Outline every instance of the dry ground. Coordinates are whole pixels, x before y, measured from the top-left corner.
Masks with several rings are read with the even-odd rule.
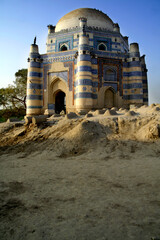
[[[137,240],[148,240],[152,237],[160,238],[160,154],[159,123],[159,113],[153,114],[153,110],[149,108],[148,115],[144,114],[144,107],[135,117],[128,117],[118,111],[119,115],[107,117],[100,115],[89,118],[81,117],[74,119],[53,118],[54,125],[48,126],[34,126],[26,127],[19,124],[5,124],[1,125],[0,134],[0,229],[0,240],[7,240],[103,240],[126,240],[130,239]]]

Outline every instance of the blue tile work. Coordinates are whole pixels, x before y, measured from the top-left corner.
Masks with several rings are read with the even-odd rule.
[[[35,72],[31,71],[33,72],[29,72],[29,77],[42,77],[42,73]]]
[[[53,77],[56,76],[61,78],[65,80],[66,83],[68,83],[68,72],[66,71],[62,72],[55,72],[49,73],[49,76]]]
[[[140,71],[136,71],[132,72],[123,72],[123,76],[126,77],[138,76],[142,76],[142,72]]]
[[[76,70],[75,69],[75,73],[81,71],[87,71],[91,72],[92,68],[89,66],[78,66]]]
[[[39,58],[40,54],[39,56],[39,53],[30,53],[30,58]]]
[[[43,60],[43,64],[49,64],[55,62],[64,62],[73,61],[74,59],[74,55],[76,54],[76,50],[72,51],[63,51],[52,54],[48,54],[42,55]]]
[[[27,98],[29,100],[43,100],[43,96],[41,95],[28,95]]]
[[[131,95],[125,95],[124,94],[123,99],[128,100],[134,100],[141,99],[142,101],[143,97],[143,94],[135,94]]]
[[[148,83],[147,79],[143,79],[142,83],[143,81],[143,84],[147,84]]]
[[[75,87],[79,85],[83,85],[92,86],[92,80],[88,79],[78,79],[74,84]]]
[[[123,62],[123,67],[129,68],[132,67],[141,67],[140,61],[133,61],[131,62]]]
[[[98,88],[98,82],[92,82],[92,86]]]
[[[111,58],[109,57],[113,58],[118,57],[119,59],[126,58],[128,55],[126,53],[122,53],[118,52],[119,53],[106,52],[102,51],[94,50],[94,53],[98,55],[98,57]]]
[[[148,86],[147,75],[147,71],[146,66],[144,63],[143,68],[142,74],[143,78],[142,82],[144,87],[143,88],[143,102],[148,104]]]
[[[123,75],[122,77],[122,70],[123,64],[121,59],[110,59],[98,58],[98,65],[99,69],[98,73],[99,77],[99,86],[101,89],[102,85],[103,69],[104,66],[112,67],[116,69],[117,75],[117,84],[119,84],[119,89],[117,89],[119,92],[121,97],[122,95],[123,97],[123,92],[122,79]]]
[[[90,79],[80,79],[74,83],[75,88],[76,87],[80,85],[80,86],[83,85],[87,86],[98,87],[98,82],[92,82],[92,80]]]
[[[43,85],[42,84],[32,83],[28,83],[27,86],[28,89],[43,89]]]
[[[98,49],[97,48],[100,43],[104,43],[107,47],[107,51],[112,51],[112,39],[111,38],[103,37],[94,36],[94,49]]]
[[[90,61],[91,59],[90,55],[86,54],[84,55],[82,55],[78,56],[78,61]]]
[[[98,62],[99,61],[95,58],[91,58],[91,63],[93,64],[97,64]]]
[[[89,46],[84,44],[85,45],[80,45],[79,48],[79,50],[83,50],[86,51],[90,49],[90,47]]]
[[[142,88],[142,83],[130,83],[128,84],[123,84],[123,89],[127,89],[138,88]]]
[[[89,72],[90,72],[95,75],[99,74],[98,73],[97,69],[94,69],[89,66],[79,66],[79,68],[78,66],[76,70],[75,68],[75,74],[78,72],[86,72],[84,71]]]
[[[74,71],[74,62],[64,62],[64,67],[69,67],[69,80],[68,78],[69,86],[69,91],[72,91],[73,80],[74,76],[73,77]]]
[[[88,92],[79,92],[75,94],[74,96],[75,100],[77,98],[86,98],[97,99],[97,94],[95,94]]]
[[[41,68],[41,64],[37,62],[30,62],[30,67]]]
[[[73,49],[73,36],[70,36],[66,37],[66,36],[63,38],[57,38],[55,44],[55,52],[59,52],[60,50],[60,46],[65,43],[66,44],[67,44],[69,48],[70,49],[68,50]]]
[[[42,106],[35,106],[31,105],[33,106],[27,106],[28,109],[42,109],[44,107]]]
[[[55,104],[48,104],[48,109],[51,110],[55,110]]]
[[[50,59],[50,60],[55,57],[61,57],[69,55],[70,56],[75,54],[76,52],[76,50],[72,50],[74,51],[63,51],[52,54],[47,54],[41,55],[41,59],[42,57],[44,62],[45,60],[46,59]]]
[[[113,66],[103,65],[103,80],[106,81],[117,81],[117,67]],[[115,74],[109,77],[111,78],[109,79],[107,74],[107,70],[113,70],[111,71]]]

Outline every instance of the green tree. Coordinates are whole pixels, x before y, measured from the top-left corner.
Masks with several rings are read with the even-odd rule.
[[[0,91],[0,106],[3,106],[3,108],[17,108],[21,107],[26,108],[26,94],[27,76],[27,69],[19,69],[15,74],[15,81],[12,83],[15,85],[8,85],[8,87],[6,88],[1,88]]]

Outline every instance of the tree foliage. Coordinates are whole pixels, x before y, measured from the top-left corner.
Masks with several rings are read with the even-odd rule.
[[[0,91],[0,107],[1,105],[4,109],[8,108],[12,109],[13,108],[19,108],[23,107],[25,110],[26,106],[26,94],[27,76],[27,69],[19,69],[15,74],[15,81],[13,81],[13,85],[8,85],[8,87],[6,88],[1,88]]]

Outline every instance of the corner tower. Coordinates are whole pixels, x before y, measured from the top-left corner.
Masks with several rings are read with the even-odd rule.
[[[36,43],[36,39],[35,37],[34,44],[31,44],[30,48],[30,52],[28,60],[29,64],[28,68],[27,85],[27,99],[26,103],[27,107],[26,114],[28,116],[38,115],[42,114],[43,100],[43,92],[42,77],[41,60],[38,48],[38,46]]]
[[[82,17],[80,18],[79,19],[79,25],[81,29],[81,31],[79,35],[78,57],[77,58],[76,78],[75,86],[76,86],[75,96],[76,102],[76,110],[78,111],[83,110],[87,110],[91,109],[93,104],[92,97],[92,87],[91,89],[92,83],[92,73],[91,60],[90,51],[89,40],[89,36],[86,32],[87,20],[87,18]]]

